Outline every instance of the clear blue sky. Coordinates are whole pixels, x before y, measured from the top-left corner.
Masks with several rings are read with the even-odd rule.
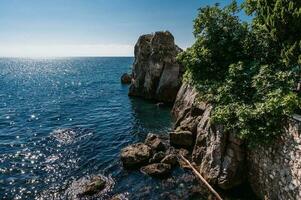
[[[224,5],[230,2],[230,0],[0,0],[0,56],[29,56],[37,54],[40,56],[64,56],[89,55],[93,56],[98,55],[133,55],[133,47],[139,35],[160,30],[169,30],[174,34],[177,44],[183,48],[190,46],[194,40],[192,33],[192,22],[196,15],[199,7],[218,2]]]

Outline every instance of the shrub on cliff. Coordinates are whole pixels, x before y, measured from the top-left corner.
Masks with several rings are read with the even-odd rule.
[[[286,120],[300,105],[300,96],[293,92],[296,76],[300,74],[301,56],[301,1],[297,0],[290,1],[284,0],[247,0],[243,5],[245,11],[253,17],[251,23],[241,22],[237,15],[241,11],[235,1],[224,9],[216,5],[199,9],[199,13],[194,22],[194,34],[196,38],[195,44],[179,55],[178,59],[186,68],[185,80],[197,87],[205,100],[209,101],[216,106],[212,117],[214,122],[223,124],[226,130],[235,133],[251,145],[270,142],[273,138],[283,132]]]

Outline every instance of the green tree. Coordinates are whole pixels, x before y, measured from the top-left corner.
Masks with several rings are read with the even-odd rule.
[[[199,9],[199,13],[194,22],[194,34],[196,38],[195,44],[179,55],[178,59],[186,68],[185,80],[199,89],[203,99],[215,105],[213,116],[213,122],[223,124],[227,132],[235,132],[238,136],[247,140],[252,146],[261,143],[268,143],[273,138],[282,133],[288,117],[300,106],[300,97],[292,91],[297,80],[296,75],[300,74],[301,56],[300,52],[301,46],[301,1],[297,0],[247,0],[243,6],[245,11],[254,18],[251,23],[241,22],[236,14],[241,11],[235,1],[225,8],[221,8],[217,5],[210,7],[209,6]]]

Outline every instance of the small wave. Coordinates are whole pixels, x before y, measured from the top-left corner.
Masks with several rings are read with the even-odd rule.
[[[59,159],[60,157],[56,155],[50,155],[52,156],[48,156],[45,160],[45,163],[52,163]]]
[[[62,128],[64,129],[60,129],[54,130],[51,134],[51,136],[55,138],[55,140],[62,144],[71,144],[75,142],[85,138],[92,135],[92,132],[89,132],[75,129],[67,128],[66,129]]]
[[[74,142],[72,141],[74,141],[76,137],[76,133],[71,129],[60,129],[53,131],[51,135],[60,143],[65,144],[70,144]]]

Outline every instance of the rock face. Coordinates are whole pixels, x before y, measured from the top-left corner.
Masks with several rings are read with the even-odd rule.
[[[198,93],[194,88],[187,84],[183,84],[178,93],[172,112],[176,120],[174,132],[189,131],[195,136],[191,158],[204,178],[212,184],[216,185],[223,189],[230,189],[238,185],[247,180],[253,189],[254,193],[261,199],[301,199],[301,120],[301,116],[294,115],[288,124],[287,131],[283,134],[269,146],[259,146],[256,148],[247,148],[243,141],[236,137],[234,133],[228,133],[224,131],[222,126],[211,123],[210,119],[213,108],[210,104],[198,100]],[[173,139],[173,132],[169,139]]]
[[[129,146],[121,150],[121,159],[123,163],[124,167],[129,168],[136,168],[148,163],[148,162],[152,155],[151,148],[146,145],[142,143],[138,143]]]
[[[182,131],[181,130],[177,131],[168,133],[170,134],[170,141],[171,145],[178,147],[188,147],[186,148],[192,147],[194,141],[192,132],[188,131]]]
[[[132,74],[132,83],[129,90],[129,96],[137,96],[162,102],[173,102],[175,99],[179,88],[180,88],[183,71],[183,67],[176,62],[176,56],[182,51],[179,47],[175,45],[174,38],[170,32],[166,31],[167,32],[157,32],[153,34],[142,35],[139,39],[135,46],[135,59]]]
[[[144,143],[149,146],[152,150],[154,152],[160,151],[164,151],[165,150],[165,146],[161,140],[158,136],[158,135],[151,133],[149,133],[146,138]]]
[[[130,75],[126,73],[124,73],[121,77],[121,83],[124,84],[131,84],[131,79],[132,79],[131,75]]]
[[[187,133],[187,144],[185,148],[192,149],[192,158],[201,173],[207,181],[224,189],[229,189],[241,184],[245,179],[244,166],[245,152],[243,142],[236,138],[231,134],[225,133],[222,126],[215,125],[210,123],[210,118],[213,107],[205,102],[198,102],[198,93],[194,88],[187,84],[183,84],[178,93],[172,112],[175,118],[177,119],[174,127],[175,131],[170,134],[171,144],[176,144],[179,142],[184,141],[184,138],[177,138],[176,135],[180,135],[183,133]]]

